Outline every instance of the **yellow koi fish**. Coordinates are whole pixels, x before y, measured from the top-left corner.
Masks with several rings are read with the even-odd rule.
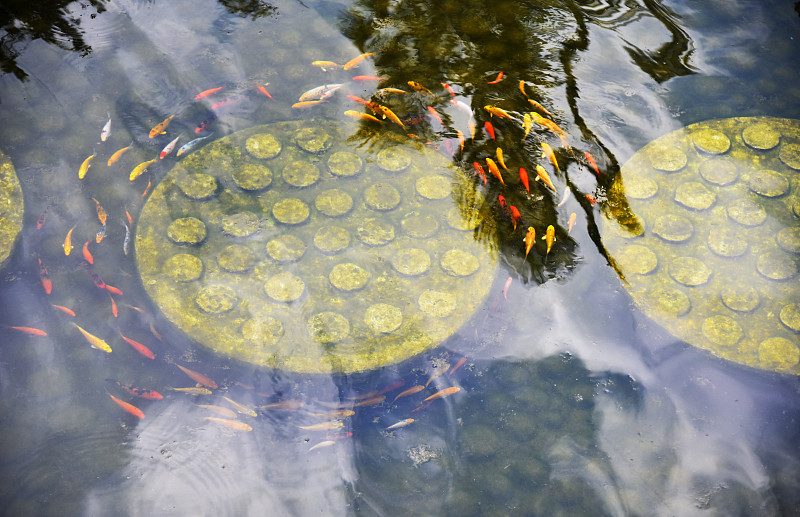
[[[154,159],[141,163],[134,168],[130,174],[129,179],[131,181],[133,181],[144,173],[149,165],[153,164],[158,158],[154,158]]]
[[[574,212],[570,215],[568,223],[568,234],[570,233],[575,223],[577,218],[577,214]]]
[[[404,128],[406,127],[403,123],[391,109],[385,106],[381,105],[375,105],[375,111],[381,114],[384,118],[388,118],[392,121]]]
[[[73,247],[71,237],[72,237],[72,233],[75,228],[75,226],[73,226],[68,232],[65,238],[63,245],[64,252],[66,256],[69,256]]]
[[[236,431],[248,431],[248,432],[253,430],[252,426],[240,421],[220,418],[214,417],[205,417],[205,420],[214,422]]]
[[[499,146],[496,150],[496,154],[498,161],[498,162],[503,168],[503,169],[507,171],[508,169],[504,162],[502,149]]]
[[[133,147],[129,145],[120,149],[113,154],[112,155],[109,159],[107,163],[109,167],[119,160],[120,158],[124,153],[132,148]]]
[[[555,240],[555,231],[553,225],[549,225],[546,231],[545,236],[541,239],[546,241],[547,248],[546,249],[546,256],[545,260],[547,259],[553,243]]]
[[[345,115],[358,120],[362,120],[367,121],[381,123],[382,125],[383,121],[369,114],[352,110],[348,110],[344,112]]]
[[[239,403],[238,403],[227,397],[223,396],[223,398],[231,404],[237,412],[253,417],[257,417],[257,413],[253,410]]]
[[[88,157],[84,160],[79,169],[78,175],[79,179],[83,179],[86,175],[90,166],[92,159],[96,156],[95,152]]]
[[[541,142],[541,146],[543,150],[542,157],[547,157],[554,166],[558,172],[561,172],[557,162],[556,157],[554,153],[552,148],[545,142]]]
[[[101,350],[107,353],[111,353],[112,351],[111,347],[102,339],[88,332],[76,324],[72,324],[80,331],[90,344],[91,347],[96,349]]]
[[[491,158],[487,158],[486,160],[488,168],[492,174],[500,180],[501,184],[505,185],[504,181],[497,165]]]
[[[530,113],[525,113],[523,116],[523,128],[525,132],[524,134],[523,141],[526,139],[532,128],[533,121]]]
[[[501,108],[496,107],[491,105],[487,105],[483,108],[492,116],[496,116],[500,118],[505,118],[509,120],[513,120],[510,114],[506,111]]]
[[[524,239],[526,252],[525,255],[527,259],[527,257],[535,242],[535,229],[532,227],[528,227],[527,233]]]
[[[347,70],[357,67],[363,60],[374,55],[374,53],[364,53],[352,59],[343,65],[342,69]]]
[[[318,61],[312,61],[311,65],[320,67],[322,71],[333,70],[337,70],[342,68],[344,66],[331,61],[320,60]]]
[[[220,406],[212,405],[202,405],[198,404],[197,407],[203,408],[221,415],[227,418],[232,419],[236,419],[237,417],[235,412],[229,409]]]
[[[172,390],[185,393],[192,395],[211,395],[212,391],[207,388],[199,387],[188,387],[186,388],[168,388]]]
[[[536,181],[541,180],[550,188],[556,193],[556,190],[551,180],[549,175],[545,169],[540,165],[536,165],[537,176]]]
[[[165,132],[165,130],[175,115],[171,115],[163,121],[152,128],[149,134],[149,138],[151,139]]]
[[[552,121],[543,117],[537,113],[532,112],[532,120],[542,126],[560,135],[565,135],[568,134]]]

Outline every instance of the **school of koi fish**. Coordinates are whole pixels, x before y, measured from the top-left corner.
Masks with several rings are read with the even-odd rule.
[[[534,111],[514,111],[488,104],[477,114],[461,99],[452,84],[440,83],[440,94],[415,81],[407,81],[408,89],[385,87],[376,90],[369,100],[350,94],[346,94],[347,101],[362,106],[363,111],[348,109],[342,113],[366,125],[382,125],[386,119],[412,138],[433,147],[458,161],[456,155],[478,137],[478,119],[484,118],[483,131],[495,142],[498,131],[518,134],[523,144],[530,136],[535,123],[560,140],[563,150],[575,157],[565,132],[549,118],[553,115],[527,94],[525,81],[519,81],[519,90]],[[402,379],[380,390],[339,401],[305,400],[301,397],[259,393],[256,387],[237,382],[222,388],[207,375],[167,360],[190,379],[195,385],[169,389],[181,395],[218,399],[195,405],[210,415],[204,419],[234,431],[253,431],[253,426],[242,418],[258,419],[259,414],[272,411],[294,411],[301,415],[303,425],[298,429],[330,433],[310,450],[331,446],[338,440],[352,436],[352,431],[345,431],[345,420],[361,408],[383,404],[395,409],[407,397],[421,397],[419,403],[410,413],[423,410],[440,399],[456,394],[462,389],[443,380],[443,375],[450,379],[468,360],[462,356],[452,367],[446,360],[435,362],[427,382],[400,391],[389,402],[386,396],[406,385]],[[65,256],[73,256],[86,270],[95,286],[108,293],[111,317],[118,318],[120,305],[127,310],[145,313],[143,309],[130,304],[117,304],[124,292],[103,280],[94,268],[93,248],[101,245],[106,235],[108,214],[99,200],[93,197],[99,229],[82,244],[80,254],[74,253],[75,225],[66,230],[61,245]],[[182,134],[170,134],[170,124],[177,114],[171,114],[153,126],[147,138],[174,136],[156,156],[133,166],[128,177],[131,182],[148,180],[140,199],[145,200],[153,185],[152,165],[167,158],[176,159],[196,149],[213,136],[210,127],[216,119],[216,115],[196,125],[195,134],[210,133],[190,140],[175,151]],[[130,402],[141,399],[138,405],[155,403],[165,397],[155,389],[128,385],[108,378],[106,394],[123,411],[140,419],[145,418],[144,410]],[[475,181],[486,187],[495,180],[505,189],[513,188],[517,182],[507,184],[506,179],[515,166],[498,146],[494,155],[482,159],[493,179],[488,177],[480,160],[473,163]],[[293,110],[305,110],[330,101],[347,83],[330,83],[303,92],[292,106]],[[540,141],[541,155],[553,167],[551,172],[537,164],[535,182],[540,181],[546,191],[557,192],[552,178],[562,174],[556,152],[546,141]],[[409,131],[407,127],[427,120],[442,127],[441,135],[456,135],[444,141],[444,149]],[[414,96],[425,108],[421,116],[411,112],[400,118],[386,101],[391,96]],[[194,97],[195,102],[212,102],[210,109],[214,113],[235,101],[233,96],[214,101],[226,92],[226,85],[203,90]],[[342,65],[329,61],[315,61],[311,64],[324,72],[343,72],[356,68],[374,54],[364,53]],[[72,321],[74,327],[86,340],[91,348],[111,354],[110,337],[98,336]],[[502,215],[513,224],[514,231],[523,223],[520,210],[498,193],[498,205]],[[251,400],[257,397],[273,398],[270,403],[249,407],[213,390],[226,391],[230,388]],[[149,361],[157,358],[150,346],[126,336],[117,325],[119,337]],[[128,255],[134,220],[126,205],[121,223],[124,228],[123,253]],[[56,288],[41,257],[36,254],[42,289],[49,296]],[[453,106],[465,119],[469,140],[462,130],[452,128],[444,121],[453,119],[442,106]],[[94,160],[100,153],[96,150],[77,167],[78,181],[85,181],[91,169],[99,167]],[[111,153],[106,163],[107,168],[120,167],[125,155],[133,146],[134,142]],[[526,260],[536,242],[536,227],[528,226],[523,241]],[[554,226],[548,225],[543,234],[545,261],[556,238]],[[519,184],[530,198],[531,184],[525,167],[518,167]],[[112,134],[111,114],[99,133],[101,150]],[[410,425],[415,419],[386,415],[396,422],[384,429],[391,431]],[[384,78],[370,75],[354,75],[353,84],[382,83]],[[593,156],[585,151],[583,164],[600,178],[602,174]],[[26,326],[7,327],[34,336],[48,336],[44,330]],[[68,318],[79,318],[77,311],[62,305],[50,304]],[[275,101],[265,83],[254,86],[267,102]],[[41,229],[46,222],[49,205],[36,222],[37,229]],[[508,78],[500,71],[487,85],[495,85]],[[163,340],[149,317],[151,334],[159,341]],[[419,395],[434,381],[435,392],[427,396]],[[565,186],[559,208],[567,201],[571,189]],[[569,217],[568,233],[577,220],[574,211]],[[307,423],[308,418],[323,419],[318,423]],[[505,297],[511,282],[509,277],[504,290]],[[586,197],[592,204],[597,202],[587,193]]]

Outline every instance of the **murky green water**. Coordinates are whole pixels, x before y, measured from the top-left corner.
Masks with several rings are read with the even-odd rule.
[[[7,515],[573,515],[792,515],[799,508],[798,367],[781,362],[782,374],[728,362],[672,337],[636,307],[603,244],[603,228],[626,220],[624,198],[610,209],[605,196],[624,164],[645,144],[686,125],[712,119],[768,116],[800,120],[797,72],[800,14],[792,2],[354,2],[98,2],[0,9],[2,68],[0,83],[0,149],[14,164],[26,202],[23,230],[2,270],[0,332],[0,506]],[[320,186],[342,188],[353,200],[352,217],[382,212],[396,225],[397,248],[422,250],[434,271],[469,271],[443,260],[445,249],[430,228],[460,228],[492,262],[444,340],[403,353],[369,352],[390,359],[352,373],[300,374],[225,354],[242,343],[210,343],[150,298],[154,272],[137,270],[137,221],[151,191],[185,156],[156,157],[170,141],[210,136],[199,148],[255,126],[281,127],[336,125],[366,164],[361,172],[366,187],[389,140],[408,152],[436,154],[452,173],[453,194],[427,205],[425,187],[396,184],[399,201],[334,183],[346,181],[318,158]],[[348,250],[317,244],[317,266],[303,270],[307,286],[323,285],[342,251],[353,262],[372,256],[363,297],[299,295],[273,311],[301,330],[305,319],[324,310],[355,318],[378,302],[383,310],[357,332],[390,333],[421,308],[428,318],[447,318],[459,300],[427,294],[421,262],[398,262],[398,250],[365,240],[355,219]],[[279,234],[314,242],[314,228],[280,220],[272,195],[298,198],[333,220],[313,202],[316,191],[275,169],[271,186],[223,186],[220,202],[235,198],[256,214],[255,237],[234,243],[251,249],[253,265],[240,270],[195,246],[182,248],[206,261],[202,274],[239,275],[239,293],[276,292],[249,285],[301,267],[288,259],[279,266],[266,243]],[[385,270],[408,282],[409,300],[372,287]],[[292,107],[308,89],[327,84],[343,84],[318,104]],[[202,216],[223,228],[234,214],[223,205]],[[524,115],[551,118],[567,136],[534,122],[526,132]],[[111,353],[92,347],[76,325],[109,344]],[[238,306],[229,328],[238,333],[248,307]],[[278,333],[262,319],[246,335]],[[121,386],[157,391],[163,398],[142,398]],[[174,114],[164,134],[149,138],[150,129]],[[347,95],[391,108],[393,119]],[[537,164],[549,173],[555,192],[537,179]],[[318,322],[308,333],[330,336],[335,328]],[[229,182],[225,165],[202,173]],[[172,388],[197,388],[198,381],[210,394],[193,395]],[[527,256],[524,239],[530,226],[537,235]],[[542,142],[552,147],[559,169],[543,154]],[[163,273],[181,278],[190,273],[161,265]],[[154,158],[144,173],[130,181],[133,169]],[[373,54],[351,68],[338,67],[365,53]],[[190,325],[224,328],[213,317]],[[107,214],[102,242],[97,202]],[[377,116],[378,120],[353,119],[346,110]],[[487,158],[497,163],[503,183],[490,172]],[[111,134],[101,140],[101,130],[110,116]],[[320,356],[337,341],[319,341]],[[71,228],[72,251],[65,256],[65,239]],[[93,154],[83,180],[78,169]],[[542,240],[552,224],[555,242]],[[789,177],[793,197],[800,182]],[[177,365],[206,376],[188,376]],[[796,333],[783,338],[797,347]]]

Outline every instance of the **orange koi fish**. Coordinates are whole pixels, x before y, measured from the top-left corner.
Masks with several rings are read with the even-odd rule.
[[[302,109],[311,107],[324,102],[324,100],[313,100],[309,101],[303,101],[295,103],[290,107],[297,109]]]
[[[376,114],[378,114],[376,107],[378,106],[377,103],[370,101],[366,100],[351,94],[347,94],[346,97],[352,100],[357,103],[361,104],[365,106]]]
[[[106,224],[107,217],[107,214],[105,210],[100,203],[96,198],[92,198],[92,199],[96,204],[96,210],[98,218],[102,226]]]
[[[150,359],[155,359],[155,356],[151,350],[143,344],[138,342],[123,335],[120,330],[120,335],[124,341],[125,341],[130,345],[138,352],[142,355]]]
[[[375,81],[380,82],[385,81],[385,78],[375,76],[367,75],[357,75],[352,78],[352,79],[356,81]]]
[[[470,131],[471,139],[475,139],[477,129],[475,123],[471,118],[468,122],[468,126]]]
[[[118,316],[118,308],[116,303],[112,296],[109,294],[110,301],[112,314],[116,319]]]
[[[271,100],[275,100],[273,98],[266,88],[270,83],[266,83],[263,85],[257,85],[257,90],[261,93],[266,96]]]
[[[203,386],[213,389],[217,389],[218,387],[217,383],[205,375],[195,371],[191,370],[180,365],[175,363],[172,363],[176,366],[194,381]]]
[[[499,147],[497,147],[496,152],[496,157],[497,155],[498,162],[503,168],[503,169],[507,171],[508,169],[504,162],[502,149]]]
[[[385,395],[379,395],[381,396],[376,396],[356,403],[351,406],[353,407],[358,407],[375,405],[381,403],[386,399]]]
[[[144,413],[138,408],[132,405],[117,398],[106,391],[109,396],[115,403],[128,413],[137,417],[144,420],[145,416]]]
[[[590,194],[586,194],[585,197],[592,205],[596,205],[598,202],[596,198]]]
[[[528,102],[531,103],[534,108],[537,109],[542,112],[551,117],[553,116],[550,112],[545,109],[542,105],[535,101],[528,98]]]
[[[225,396],[223,396],[224,399],[231,404],[238,413],[247,415],[253,417],[257,416],[256,412],[252,409],[237,402]]]
[[[221,415],[224,417],[231,419],[236,419],[237,417],[236,413],[230,409],[219,406],[213,405],[199,405],[198,403],[197,407],[203,408],[211,411]]]
[[[152,187],[152,182],[150,178],[148,178],[148,183],[145,188],[143,192],[142,191],[141,199],[145,199],[146,198],[149,192]]]
[[[598,177],[602,176],[600,172],[596,162],[593,156],[587,151],[585,151],[584,154],[587,160],[590,165],[594,170]]]
[[[521,219],[521,215],[518,209],[513,205],[509,205],[510,212],[514,230],[516,230],[517,225],[520,221]]]
[[[545,142],[541,142],[541,146],[543,150],[542,157],[547,157],[554,166],[558,172],[561,172],[557,162],[556,157],[551,147]]]
[[[72,317],[76,317],[76,313],[72,310],[64,306],[52,304],[50,305],[55,308]]]
[[[360,120],[380,123],[382,125],[383,121],[369,114],[352,110],[346,110],[344,114],[355,119]]]
[[[404,427],[409,425],[415,421],[415,419],[411,418],[407,418],[387,427],[386,426],[386,430],[392,430]]]
[[[509,120],[513,120],[510,114],[505,110],[501,108],[490,105],[487,105],[483,108],[492,116],[496,116],[499,118],[504,118]]]
[[[319,418],[332,419],[340,419],[355,415],[355,411],[348,409],[339,409],[337,410],[333,410],[322,412],[306,412],[307,415]]]
[[[368,57],[374,56],[374,53],[364,53],[354,58],[347,62],[342,66],[343,70],[348,70],[356,67],[360,65],[360,63]]]
[[[529,181],[528,175],[526,169],[522,167],[520,167],[519,172],[520,180],[525,188],[527,193],[530,194]]]
[[[419,83],[415,81],[408,81],[407,84],[413,88],[416,92],[423,92],[423,91],[429,94],[433,95],[433,93],[428,89]]]
[[[456,393],[462,389],[459,387],[454,387],[449,387],[434,394],[430,396],[423,400],[423,402],[427,402],[433,400],[446,397]]]
[[[340,428],[345,425],[340,421],[329,421],[325,422],[307,426],[297,426],[301,429],[308,430],[331,430]]]
[[[105,284],[103,288],[110,292],[119,296],[123,295],[122,291],[115,287],[108,284]]]
[[[447,91],[448,91],[453,99],[456,97],[456,93],[453,88],[449,84],[441,82],[441,86]]]
[[[477,162],[473,162],[473,165],[477,174],[480,176],[483,181],[485,187],[488,183],[487,178],[484,171],[483,167]]]
[[[504,196],[500,195],[498,195],[498,202],[502,212],[504,216],[509,217],[510,217],[510,214],[508,209],[508,205],[506,201]]]
[[[392,402],[393,403],[398,399],[407,396],[415,394],[425,389],[425,386],[420,385],[416,385],[398,394]]]
[[[465,138],[463,132],[459,130],[457,130],[457,137],[459,142],[460,150],[463,154],[465,143]]]
[[[435,379],[445,374],[449,369],[449,364],[445,364],[440,367],[435,369],[436,371],[433,372],[426,383],[425,383],[424,387],[426,387]]]
[[[568,223],[568,234],[570,233],[575,223],[577,218],[577,214],[574,212],[570,215]]]
[[[444,122],[439,114],[436,110],[436,109],[431,106],[427,106],[428,111],[434,119],[438,121],[442,126],[444,126]]]
[[[88,248],[89,245],[91,241],[87,240],[83,246],[82,250],[84,259],[90,264],[93,264],[93,257]]]
[[[523,126],[524,132],[523,141],[526,139],[532,128],[533,121],[530,113],[525,113],[523,116]]]
[[[484,122],[484,127],[494,142],[495,139],[496,141],[495,135],[495,131],[493,125],[488,121]]]
[[[112,155],[109,159],[107,163],[109,167],[119,160],[122,155],[127,151],[131,149],[132,147],[133,146],[129,145],[118,150],[114,153]]]
[[[536,181],[541,180],[550,188],[555,192],[557,191],[551,181],[550,177],[546,170],[540,165],[537,165],[536,168],[538,177],[537,175]]]
[[[32,335],[41,336],[47,336],[47,333],[45,331],[35,328],[23,326],[9,326],[9,328],[22,332]]]
[[[52,282],[50,278],[47,270],[38,256],[37,259],[39,268],[40,278],[43,288],[46,294],[51,294],[52,290]]]
[[[129,176],[129,181],[133,181],[140,176],[146,171],[148,166],[154,163],[157,159],[157,157],[147,161],[141,163],[135,167],[132,171]]]
[[[253,430],[252,426],[246,423],[235,420],[226,419],[214,417],[205,417],[205,420],[214,422],[224,426],[232,430],[237,431],[244,431],[248,432]]]
[[[93,153],[83,161],[79,169],[78,175],[79,179],[83,179],[86,175],[91,164],[92,159],[96,156],[96,153]]]
[[[292,411],[304,406],[304,402],[301,400],[288,400],[259,406],[255,409],[264,410],[271,410],[271,409]]]
[[[330,61],[319,60],[321,61],[314,61],[310,64],[320,67],[322,71],[335,70],[343,68],[343,65]]]
[[[535,112],[531,112],[532,120],[538,124],[560,135],[565,135],[568,134],[552,121],[543,117]]]
[[[128,223],[131,228],[133,225],[132,217],[131,215],[126,208],[125,212]]]
[[[549,225],[546,230],[546,235],[541,239],[546,241],[547,248],[546,249],[546,256],[545,260],[547,259],[553,243],[555,240],[555,231],[553,225]]]
[[[501,174],[498,168],[496,163],[490,158],[486,158],[487,165],[489,170],[494,176],[500,180],[501,184],[505,185]]]
[[[175,115],[171,115],[163,121],[153,127],[149,133],[149,138],[151,139],[155,137],[160,134],[165,133],[165,130]]]
[[[524,96],[527,97],[528,97],[527,92],[526,94],[525,88],[526,84],[524,80],[520,80],[519,83],[519,89]]]
[[[456,363],[450,371],[449,370],[448,376],[452,376],[451,375],[465,364],[467,360],[467,356],[464,356]]]
[[[525,257],[527,257],[535,242],[535,229],[532,227],[528,227],[527,233],[524,239],[525,247]]]
[[[225,86],[221,86],[221,87],[212,88],[204,91],[196,95],[194,98],[195,101],[208,97],[212,95],[217,92],[221,91],[224,87]]]
[[[494,80],[486,82],[488,83],[486,84],[497,84],[503,79],[504,75],[505,74],[501,71],[500,71]]]
[[[96,349],[101,350],[107,353],[111,353],[112,351],[111,347],[102,339],[88,332],[76,324],[74,322],[73,324],[83,335],[90,344],[91,347]]]
[[[385,118],[389,118],[393,122],[394,122],[404,128],[406,127],[403,123],[391,109],[385,106],[381,105],[375,105],[375,110]]]
[[[147,389],[130,386],[123,384],[118,381],[115,381],[111,379],[105,379],[110,382],[113,382],[122,389],[131,395],[141,398],[149,400],[158,400],[163,399],[163,395],[154,390]]]

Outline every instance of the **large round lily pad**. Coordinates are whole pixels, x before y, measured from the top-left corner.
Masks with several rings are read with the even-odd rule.
[[[682,340],[738,363],[778,371],[800,373],[800,326],[794,317],[800,295],[800,210],[800,173],[789,158],[800,142],[800,121],[765,117],[724,119],[694,124],[662,137],[644,147],[625,164],[609,194],[611,212],[629,210],[640,224],[634,233],[612,222],[606,225],[603,241],[618,267],[634,300],[649,316]],[[644,179],[657,185],[652,196],[641,196],[638,187]],[[631,249],[648,258],[647,266],[631,259]],[[675,157],[683,157],[677,167]]]
[[[388,138],[369,147],[351,141],[332,120],[272,123],[232,134],[183,159],[156,188],[143,209],[136,233],[136,258],[145,289],[168,318],[193,339],[218,353],[260,365],[304,372],[351,372],[376,368],[406,359],[440,344],[468,320],[486,296],[496,270],[495,259],[472,237],[480,216],[471,213],[469,222],[448,215],[453,211],[454,198],[474,201],[479,194],[438,154],[409,140]],[[212,196],[189,196],[183,188],[190,179],[200,177],[215,187]],[[202,237],[175,240],[175,228],[188,220],[204,230]],[[243,183],[244,171],[268,171],[261,180]],[[175,264],[192,262],[192,271],[175,273]]]
[[[22,191],[13,165],[8,157],[0,150],[0,268],[5,263],[13,248],[17,237],[22,227],[23,221],[24,207]]]

